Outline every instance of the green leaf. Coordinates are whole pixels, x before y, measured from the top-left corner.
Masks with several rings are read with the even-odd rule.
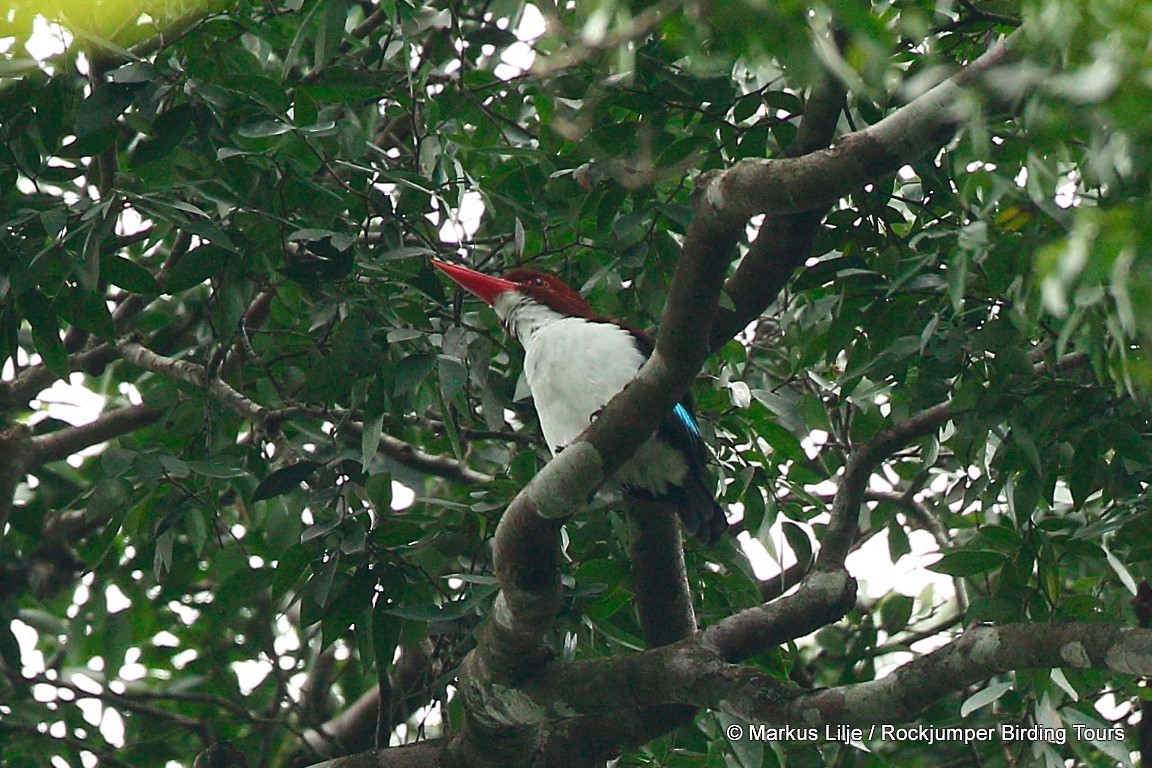
[[[33,290],[19,296],[18,301],[32,328],[32,339],[37,352],[41,355],[47,368],[59,378],[67,380],[69,376],[67,353],[60,337],[60,325],[59,320],[49,301],[39,291]]]
[[[914,603],[914,598],[897,593],[892,593],[881,600],[879,607],[881,628],[890,634],[904,630],[907,626],[912,614]]]
[[[994,570],[1004,564],[1007,558],[1003,553],[991,550],[957,550],[945,554],[943,558],[932,565],[928,566],[929,570],[954,577],[965,577],[987,572]]]
[[[323,464],[310,460],[304,460],[274,471],[267,476],[258,484],[251,497],[252,502],[264,500],[298,489],[300,484],[312,476]]]
[[[247,477],[248,473],[244,468],[219,463],[194,460],[187,460],[186,465],[194,473],[208,477],[220,479],[227,479],[243,477]]]
[[[349,102],[373,99],[388,93],[394,88],[390,81],[378,74],[367,70],[338,67],[329,67],[317,79],[304,85],[302,89],[317,101],[336,102]]]
[[[393,481],[391,475],[387,473],[381,473],[370,476],[366,483],[366,491],[370,500],[378,515],[386,514],[391,508],[393,490],[392,485]]]
[[[278,558],[275,569],[275,574],[272,581],[271,594],[273,600],[279,601],[297,584],[308,567],[312,557],[303,545],[298,543],[292,546]]]
[[[102,296],[79,286],[68,289],[63,298],[58,298],[54,305],[60,316],[71,324],[101,338],[112,339],[116,337],[115,323]]]
[[[161,454],[158,458],[161,464],[167,474],[171,477],[181,479],[188,477],[191,473],[189,465],[184,461],[174,456]]]
[[[178,104],[160,115],[153,124],[150,131],[150,138],[139,143],[132,154],[132,163],[134,167],[158,161],[170,154],[174,148],[180,144],[192,123],[193,109],[189,104]]]
[[[164,286],[164,293],[175,294],[199,285],[218,273],[233,255],[222,247],[214,245],[204,245],[185,254],[176,264]]]
[[[370,569],[365,565],[359,568],[339,594],[329,600],[321,622],[321,647],[326,647],[344,635],[353,622],[366,616],[366,609],[370,607],[376,584],[376,578]]]
[[[1098,475],[1101,464],[1101,453],[1102,447],[1099,433],[1095,430],[1089,429],[1081,438],[1077,444],[1073,455],[1068,479],[1069,487],[1075,505],[1080,508],[1096,488]]]
[[[81,137],[109,125],[125,111],[132,103],[141,86],[134,83],[127,84],[123,83],[107,82],[96,86],[89,97],[81,104],[75,126],[75,133]]]
[[[105,450],[101,456],[101,463],[106,476],[111,477],[115,477],[121,475],[131,467],[137,455],[137,452],[113,447]]]
[[[361,462],[363,469],[367,472],[378,450],[382,435],[384,414],[382,413],[366,419],[363,428],[361,444]]]
[[[130,292],[140,294],[154,294],[159,292],[159,288],[151,273],[145,268],[126,258],[110,254],[106,254],[101,261],[101,275],[113,285]]]
[[[236,132],[241,136],[248,138],[264,138],[282,135],[290,132],[294,129],[292,125],[278,121],[265,120],[242,127]]]
[[[960,710],[960,717],[966,717],[973,712],[998,700],[1013,687],[1012,681],[1001,681],[992,683],[966,699],[962,704]]]
[[[806,531],[795,523],[787,520],[782,523],[782,530],[786,540],[796,557],[798,564],[805,567],[812,561],[813,554],[811,541]]]

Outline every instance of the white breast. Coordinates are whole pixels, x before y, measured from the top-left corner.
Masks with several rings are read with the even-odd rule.
[[[593,322],[578,318],[565,318],[538,329],[526,343],[525,375],[533,396],[546,442],[552,451],[571,442],[588,427],[594,415],[631,380],[644,362],[644,357],[636,347],[631,334],[613,324]]]
[[[630,332],[612,323],[565,316],[514,292],[497,298],[496,311],[525,349],[525,377],[530,388],[546,442],[552,453],[574,441],[588,426],[601,409],[630,382],[645,360]],[[647,489],[659,495],[664,493],[669,485],[681,485],[689,467],[679,452],[659,440],[649,439],[615,476],[618,483]]]

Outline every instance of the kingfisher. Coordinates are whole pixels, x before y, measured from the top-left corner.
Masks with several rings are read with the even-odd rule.
[[[607,403],[628,384],[654,351],[653,339],[641,331],[598,314],[582,296],[555,277],[528,269],[515,269],[499,278],[435,259],[432,264],[465,289],[492,306],[505,332],[519,342],[525,350],[524,375],[531,391],[545,440],[553,456],[583,433]],[[705,544],[715,543],[728,527],[724,512],[714,497],[714,483],[707,468],[709,452],[694,414],[690,395],[686,395],[661,422],[657,431],[616,474],[616,481],[627,496],[674,507],[685,529]]]

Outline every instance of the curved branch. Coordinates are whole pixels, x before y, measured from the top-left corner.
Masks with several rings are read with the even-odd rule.
[[[703,631],[703,642],[727,662],[738,662],[834,622],[847,613],[856,602],[856,582],[841,565],[822,570],[816,570],[806,577],[797,591],[773,602],[745,610],[724,619]]]
[[[942,427],[951,416],[952,401],[949,399],[922,411],[899,423],[882,430],[864,445],[853,448],[847,462],[831,507],[829,525],[821,541],[820,553],[817,558],[817,567],[828,567],[834,564],[842,565],[856,537],[861,506],[864,500],[871,475],[884,460],[916,439],[932,434]],[[1033,365],[1034,376],[1052,375],[1076,369],[1088,363],[1088,357],[1083,353],[1071,353],[1050,363],[1043,362]],[[1012,382],[1018,381],[1022,377],[1014,377]]]
[[[475,651],[462,666],[461,687],[467,719],[463,733],[454,743],[467,756],[480,740],[500,740],[498,746],[523,755],[541,746],[534,726],[545,714],[521,698],[521,680],[532,686],[547,677],[547,652],[542,640],[560,606],[558,578],[560,520],[581,509],[601,483],[627,461],[686,390],[712,348],[711,331],[725,274],[746,220],[758,212],[786,213],[813,208],[837,199],[842,192],[828,193],[829,188],[850,190],[874,176],[895,170],[912,153],[919,154],[948,140],[959,124],[951,107],[960,94],[960,86],[1007,58],[1008,45],[1002,44],[960,74],[839,147],[795,160],[745,161],[726,172],[707,173],[698,180],[692,217],[666,303],[654,352],[632,382],[606,406],[592,425],[539,473],[514,500],[502,518],[495,538],[493,557],[501,591]],[[859,505],[871,471],[900,441],[911,439],[921,427],[914,419],[888,430],[851,460],[816,572],[795,596],[724,621],[708,639],[734,658],[795,636],[808,625],[782,620],[791,611],[814,622],[813,629],[839,617],[854,598],[854,583],[842,569],[843,559],[855,535]],[[810,174],[802,180],[821,191],[778,189],[797,173]],[[807,606],[797,601],[815,592],[820,597]],[[801,205],[797,203],[799,193],[813,195]],[[633,706],[657,703],[661,699],[648,699]]]
[[[41,364],[24,370],[11,384],[0,383],[0,409],[12,407],[22,408],[59,378],[44,365]],[[78,371],[93,375],[99,375],[106,366],[118,358],[116,347],[109,343],[102,343],[87,350],[68,356],[68,366],[70,371]]]
[[[860,511],[871,475],[881,462],[914,440],[933,433],[944,425],[950,417],[952,402],[948,400],[918,413],[904,421],[881,430],[873,439],[853,450],[847,461],[831,507],[828,527],[821,541],[817,562],[817,568],[843,564],[857,534]]]

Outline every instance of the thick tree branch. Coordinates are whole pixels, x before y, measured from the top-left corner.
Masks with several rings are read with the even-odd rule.
[[[906,664],[880,680],[813,691],[800,689],[767,674],[761,668],[728,663],[701,633],[685,641],[640,653],[557,665],[503,700],[522,726],[539,726],[574,713],[593,715],[643,708],[644,704],[681,703],[721,710],[758,723],[799,725],[905,723],[939,698],[1009,670],[1072,668],[1105,670],[1119,674],[1142,675],[1152,673],[1152,631],[1084,623],[1046,624],[1024,623],[1000,627],[972,626],[953,643]]]
[[[1152,675],[1152,630],[1120,629],[1110,625],[1077,623],[1036,625],[1031,623],[1001,626],[972,626],[957,641],[904,665],[880,680],[801,694],[779,704],[746,700],[729,699],[732,714],[758,721],[818,725],[827,723],[863,725],[906,722],[944,696],[1005,671],[1030,669],[1070,668],[1107,670],[1119,674]]]
[[[696,623],[688,581],[679,524],[675,513],[659,505],[628,497],[626,501],[630,538],[629,549],[634,578],[636,602],[645,642],[648,647],[658,647],[687,637],[696,631]]]
[[[788,641],[800,637],[838,620],[853,607],[856,597],[856,583],[841,566],[823,570],[816,570],[804,579],[797,591],[772,602],[742,611],[720,621],[703,632],[703,642],[719,654],[726,662],[738,662]]]
[[[452,760],[446,749],[448,739],[435,739],[387,749],[375,750],[338,758],[314,765],[312,768],[456,768],[460,765]]]

